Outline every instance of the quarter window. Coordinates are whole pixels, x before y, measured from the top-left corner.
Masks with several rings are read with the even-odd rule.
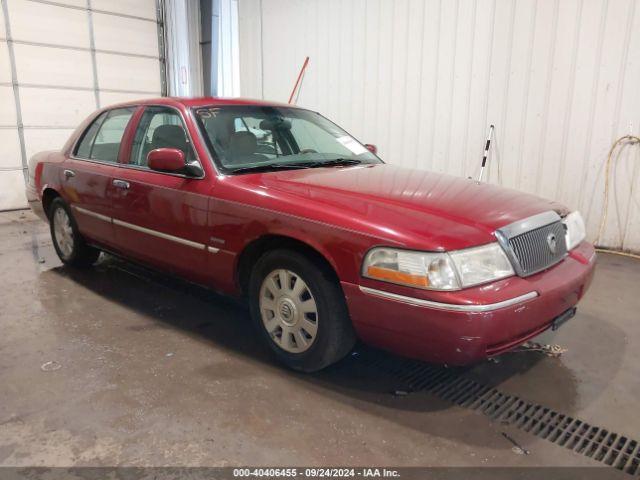
[[[141,119],[134,139],[130,163],[142,167],[147,167],[147,156],[150,151],[160,148],[173,148],[181,150],[185,154],[186,164],[195,160],[195,155],[185,130],[181,117],[178,112],[170,108],[162,107],[147,107]]]
[[[77,157],[86,159],[90,158],[91,150],[96,135],[99,129],[107,114],[107,112],[104,112],[86,129],[84,133],[81,141],[76,149],[75,154]]]
[[[81,141],[76,150],[76,156],[80,158],[97,160],[105,162],[114,163],[118,162],[118,157],[120,145],[125,130],[134,111],[134,108],[119,108],[101,114],[91,125],[85,132]]]
[[[129,108],[111,110],[103,122],[94,140],[89,158],[113,163],[117,163],[120,144],[126,127],[135,109]]]

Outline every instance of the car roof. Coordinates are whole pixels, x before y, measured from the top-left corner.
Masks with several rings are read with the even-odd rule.
[[[157,98],[149,98],[124,102],[108,106],[104,108],[110,109],[114,107],[122,107],[142,105],[164,105],[175,106],[182,105],[188,108],[201,106],[224,105],[244,105],[267,106],[287,107],[296,108],[296,106],[284,103],[261,100],[242,98],[201,97],[161,97]]]

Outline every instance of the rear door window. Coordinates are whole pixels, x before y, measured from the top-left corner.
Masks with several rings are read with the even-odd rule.
[[[78,158],[96,160],[111,163],[117,163],[120,145],[126,128],[134,112],[135,108],[120,108],[105,112],[98,117],[85,132],[79,145],[77,146],[75,154]]]
[[[89,158],[106,162],[113,163],[117,163],[120,144],[125,130],[134,112],[134,108],[122,108],[109,111],[107,116],[101,125],[95,137],[90,153]]]
[[[91,150],[96,135],[98,131],[108,112],[104,112],[99,116],[94,121],[85,131],[80,142],[77,147],[75,152],[75,156],[86,159],[90,158]]]

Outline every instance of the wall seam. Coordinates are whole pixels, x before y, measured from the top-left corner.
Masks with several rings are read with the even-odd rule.
[[[478,0],[474,0],[472,19],[472,27],[469,50],[470,50],[467,89],[467,100],[465,120],[465,126],[463,138],[463,144],[461,160],[461,176],[464,177],[468,167],[468,141],[470,122],[471,98],[473,71],[475,55],[474,54],[474,48],[476,39],[477,9]]]
[[[561,198],[563,194],[563,185],[562,181],[566,167],[566,156],[568,137],[568,130],[571,123],[573,108],[573,101],[575,86],[577,59],[579,49],[581,28],[580,23],[582,16],[584,0],[579,0],[578,7],[576,13],[576,29],[574,36],[572,47],[572,60],[570,70],[570,76],[565,107],[565,113],[563,121],[563,133],[559,160],[558,179],[556,191],[556,197]]]
[[[502,133],[506,132],[506,124],[507,112],[509,104],[509,95],[511,80],[511,70],[513,50],[515,23],[516,3],[512,1],[511,6],[511,14],[509,26],[509,48],[506,63],[506,83],[505,87],[500,122],[500,126],[497,128],[499,132],[499,137],[496,138],[499,152],[505,152],[506,136]],[[497,165],[498,175],[498,184],[502,186],[501,164],[500,166],[501,159],[498,159]],[[487,175],[487,179],[489,179],[489,175]],[[491,170],[487,173],[490,174]]]
[[[263,6],[263,0],[259,0],[260,25],[260,64],[261,92],[261,97],[264,101],[265,96],[264,87],[264,46],[263,23],[264,19]]]
[[[442,18],[442,0],[439,0],[438,7],[438,25],[436,37],[436,45],[435,52],[436,50],[435,67],[435,78],[433,90],[433,95],[434,103],[431,118],[432,119],[430,133],[430,153],[427,162],[429,162],[429,167],[433,166],[434,161],[433,157],[435,149],[435,133],[437,102],[438,86],[440,55],[440,37]]]
[[[22,167],[25,183],[28,178],[28,166],[24,134],[22,114],[15,56],[12,37],[8,4],[8,0],[1,0],[4,19],[6,35],[6,40],[11,71],[12,85],[16,115],[16,119],[20,150]]]
[[[587,132],[584,150],[583,159],[588,159],[592,143],[592,136],[596,106],[597,101],[596,96],[599,87],[600,79],[600,69],[604,39],[604,34],[606,27],[608,8],[608,0],[604,0],[602,4],[601,20],[598,35],[598,45],[596,50],[595,65],[590,98],[589,116]],[[585,168],[584,161],[580,175],[581,180],[580,185],[584,188],[580,188],[578,206],[582,207],[584,197],[585,185],[589,169]],[[590,212],[585,212],[587,217],[585,220],[588,222],[588,218],[590,216]]]
[[[149,18],[117,12],[105,10],[95,9],[94,12],[100,14],[115,16],[154,23],[158,21],[150,18]],[[24,0],[32,3],[36,3],[74,10],[85,10],[85,7],[74,5],[67,4],[58,2],[45,0]]]
[[[488,118],[491,83],[491,77],[493,57],[493,48],[495,29],[496,0],[492,1],[492,11],[491,16],[492,20],[488,45],[488,51],[486,68],[485,87],[484,91],[485,93],[484,118],[485,119],[483,127],[487,128],[490,123]],[[489,152],[488,163],[491,159],[491,152]]]
[[[533,49],[536,33],[538,0],[533,5],[531,23],[530,27],[531,31],[528,47],[528,51],[526,75],[523,98],[523,102],[520,125],[520,131],[518,145],[518,154],[516,158],[517,165],[516,178],[517,189],[521,187],[524,143],[524,133],[526,128],[528,112],[529,100],[533,55]]]
[[[459,22],[460,24],[459,16],[460,0],[456,0],[454,10],[454,20],[455,28],[453,29],[452,62],[450,78],[451,92],[449,100],[449,108],[448,106],[449,116],[446,137],[445,148],[444,161],[449,163],[450,159],[449,156],[451,151],[450,146],[452,136],[451,133],[453,121],[453,107],[455,92],[455,84],[456,62],[458,54],[458,47],[457,49],[458,40]]]
[[[558,31],[559,1],[561,0],[556,0],[555,4],[553,20],[553,35],[551,40],[547,57],[549,64],[547,74],[545,90],[545,96],[542,123],[540,131],[540,136],[538,144],[538,161],[536,167],[536,172],[535,191],[540,193],[540,185],[544,161],[544,154],[546,134],[548,125],[548,117],[550,105],[551,86],[553,77],[553,71],[555,63],[555,49]]]
[[[636,12],[636,2],[631,0],[631,10],[628,16],[623,53],[621,56],[621,61],[618,78],[620,79],[616,98],[616,104],[614,116],[614,125],[612,133],[612,144],[619,134],[617,132],[619,128],[623,93],[627,66],[628,62],[629,46],[631,39],[631,33],[633,22]],[[624,224],[620,226],[621,227],[621,236],[619,244],[619,248],[623,249],[629,228],[634,192],[634,184],[633,180],[635,176],[637,165],[634,165],[631,177],[631,181],[630,185]]]
[[[95,100],[96,108],[100,109],[100,99],[98,75],[95,42],[92,8],[91,0],[86,0],[87,10],[87,17],[89,33],[90,51],[92,65],[94,98]]]

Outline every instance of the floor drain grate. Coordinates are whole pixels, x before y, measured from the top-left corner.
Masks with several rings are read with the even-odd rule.
[[[375,355],[369,356],[365,353],[358,357],[368,366],[375,368],[403,381],[411,392],[425,391],[443,400],[484,414],[494,421],[510,425],[619,470],[632,475],[640,475],[640,442],[555,411],[545,406],[529,402],[513,395],[509,395],[465,377],[459,371],[426,364],[417,361],[391,358]]]

